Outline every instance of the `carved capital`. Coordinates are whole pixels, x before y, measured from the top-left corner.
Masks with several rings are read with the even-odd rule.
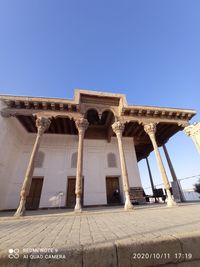
[[[88,128],[89,124],[87,120],[88,119],[80,118],[76,120],[75,123],[77,130],[78,128],[79,134],[84,133],[85,133],[86,129]]]
[[[116,135],[120,135],[119,134],[121,135],[123,133],[124,129],[124,127],[125,127],[123,123],[119,121],[116,122],[112,124],[112,128]]]
[[[185,134],[192,137],[200,134],[200,122],[196,123],[195,123],[184,128],[184,130]]]
[[[41,135],[49,128],[51,121],[49,118],[45,117],[37,117],[36,122],[36,126],[38,130],[38,134]]]
[[[146,133],[150,136],[155,135],[156,131],[156,123],[151,123],[147,124],[144,124],[144,129]]]

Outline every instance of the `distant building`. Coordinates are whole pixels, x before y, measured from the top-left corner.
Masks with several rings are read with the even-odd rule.
[[[81,211],[81,206],[106,205],[125,203],[125,209],[132,208],[131,202],[132,194],[136,194],[139,200],[143,199],[141,181],[137,162],[147,157],[151,151],[155,150],[158,165],[168,197],[168,205],[174,205],[169,188],[169,184],[159,152],[158,147],[166,143],[168,139],[188,125],[188,121],[195,115],[195,111],[191,110],[145,106],[128,105],[125,96],[120,94],[105,93],[81,90],[76,90],[74,100],[53,98],[0,95],[0,107],[1,111],[0,124],[0,210],[18,209],[16,215],[23,215],[25,209],[32,209],[54,207],[73,207],[77,211]]]
[[[200,193],[195,192],[194,189],[184,189],[183,191],[186,201],[200,201]]]

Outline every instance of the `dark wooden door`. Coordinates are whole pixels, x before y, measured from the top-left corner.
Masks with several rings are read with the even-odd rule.
[[[34,177],[32,180],[30,189],[29,194],[27,197],[26,204],[26,209],[29,210],[34,210],[39,208],[39,206],[41,194],[43,183],[43,177]]]
[[[106,183],[107,199],[107,203],[110,204],[117,204],[121,203],[120,193],[119,186],[119,181],[118,177],[106,177]]]
[[[74,208],[75,207],[76,199],[75,191],[76,177],[69,177],[68,180],[67,191],[66,206],[70,208]],[[82,198],[81,200],[83,206],[83,200],[84,184],[84,180],[82,180]]]

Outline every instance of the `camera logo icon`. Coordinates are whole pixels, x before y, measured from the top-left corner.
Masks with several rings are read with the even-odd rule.
[[[11,247],[8,251],[8,258],[13,259],[18,259],[19,257],[19,249],[15,248],[17,249],[12,249]]]

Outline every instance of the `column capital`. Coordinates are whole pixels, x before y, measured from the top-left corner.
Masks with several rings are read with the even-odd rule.
[[[87,128],[88,128],[89,124],[87,119],[83,118],[80,118],[76,120],[75,123],[77,129],[79,133],[80,135],[80,133],[84,133]]]
[[[196,135],[200,133],[200,122],[196,123],[195,123],[188,126],[184,128],[184,131],[186,135],[191,136],[191,137]]]
[[[38,130],[38,134],[41,135],[49,128],[51,121],[48,117],[44,117],[40,116],[38,118],[37,116],[36,122],[36,126]]]
[[[144,126],[144,131],[150,136],[155,135],[156,131],[156,123],[155,123],[151,122],[153,123],[143,124]]]
[[[119,121],[116,122],[112,124],[112,128],[116,135],[122,135],[123,131],[124,131],[124,127],[125,127],[123,123]]]

